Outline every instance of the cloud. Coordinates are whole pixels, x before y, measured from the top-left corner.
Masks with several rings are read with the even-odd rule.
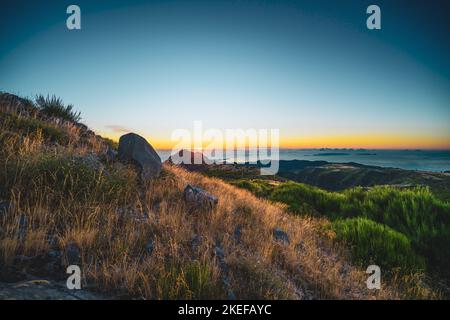
[[[133,131],[125,127],[118,125],[108,125],[104,127],[116,133],[132,132],[130,131]]]

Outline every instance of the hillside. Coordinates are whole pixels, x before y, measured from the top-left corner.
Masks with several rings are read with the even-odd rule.
[[[165,163],[158,178],[142,182],[134,165],[119,161],[115,155],[117,144],[99,136],[80,123],[80,116],[58,99],[42,97],[35,102],[8,94],[0,94],[0,288],[5,288],[0,298],[47,298],[54,295],[36,294],[35,286],[45,286],[59,298],[164,299],[372,299],[431,298],[438,296],[417,275],[403,275],[383,284],[382,290],[367,290],[365,267],[352,264],[349,249],[338,242],[327,218],[299,215],[286,205],[256,197],[252,193],[218,179]],[[198,187],[218,198],[217,205],[210,210],[199,210],[188,206],[183,193],[187,185]],[[65,267],[70,264],[81,265],[83,295],[76,296],[60,288],[67,277]]]
[[[428,186],[436,196],[445,201],[450,201],[450,173],[444,172],[444,173],[408,170],[365,165],[356,163],[335,163],[324,161],[294,160],[279,160],[279,170],[276,177],[259,175],[259,165],[254,164],[214,165],[203,171],[210,176],[214,176],[230,180],[243,178],[246,179],[262,179],[279,180],[283,181],[290,180],[318,187],[330,191],[341,191],[349,188],[358,187],[362,187],[369,188],[380,185],[386,185],[401,189],[406,189],[418,186]]]
[[[448,174],[404,170],[391,168],[372,167],[353,163],[339,164],[323,161],[281,160],[279,173],[275,176],[260,176],[258,165],[242,164],[227,165],[215,164],[202,171],[207,175],[217,177],[233,185],[250,191],[260,198],[287,205],[288,210],[293,214],[306,217],[325,218],[330,221],[329,227],[335,234],[335,240],[350,248],[352,261],[363,266],[369,262],[382,266],[385,274],[396,277],[400,274],[425,274],[433,279],[427,281],[448,297],[450,292],[450,204],[446,195],[450,185]]]
[[[364,165],[355,163],[332,163],[323,161],[295,161],[280,161],[280,170],[278,175],[291,180],[316,186],[331,191],[338,191],[358,186],[365,187],[372,187],[378,185],[391,185],[395,187],[402,188],[412,187],[418,185],[427,186],[440,198],[446,200],[450,200],[450,173],[443,173],[407,170],[393,168],[388,168]]]

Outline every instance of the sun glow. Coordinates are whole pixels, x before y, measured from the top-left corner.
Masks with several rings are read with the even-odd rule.
[[[375,134],[347,135],[326,135],[304,136],[280,137],[280,148],[285,149],[322,148],[350,148],[381,149],[450,149],[450,138],[430,135],[423,135],[381,134]],[[149,135],[144,135],[149,142],[157,149],[171,150],[178,142],[162,137],[157,137]],[[120,134],[99,133],[115,141],[119,140]],[[208,145],[210,141],[203,141],[203,147]],[[238,148],[244,148],[246,145],[237,145]],[[183,147],[189,148],[190,146],[187,145]],[[201,150],[201,148],[196,149]]]

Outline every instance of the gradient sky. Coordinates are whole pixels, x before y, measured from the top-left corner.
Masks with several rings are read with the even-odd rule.
[[[84,122],[100,134],[116,138],[128,130],[143,134],[157,148],[169,148],[172,130],[179,128],[193,129],[193,120],[202,120],[205,128],[280,128],[281,147],[443,148],[450,147],[450,1],[347,0],[291,1],[90,1],[2,1],[0,11],[0,90],[32,97],[38,94],[56,94],[81,111]],[[71,4],[80,5],[82,13],[82,30],[70,31],[66,28],[66,7]],[[382,14],[382,30],[371,31],[366,28],[366,8],[371,4],[380,5]]]

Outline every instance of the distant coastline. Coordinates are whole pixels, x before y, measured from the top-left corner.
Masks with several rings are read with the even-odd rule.
[[[333,163],[357,163],[362,165],[375,166],[389,168],[396,168],[408,170],[440,172],[446,172],[450,171],[450,150],[407,150],[353,149],[279,149],[279,160],[294,160],[325,161]],[[240,163],[246,162],[246,151],[237,149],[237,162]],[[166,159],[170,156],[171,150],[158,150],[162,159]]]

